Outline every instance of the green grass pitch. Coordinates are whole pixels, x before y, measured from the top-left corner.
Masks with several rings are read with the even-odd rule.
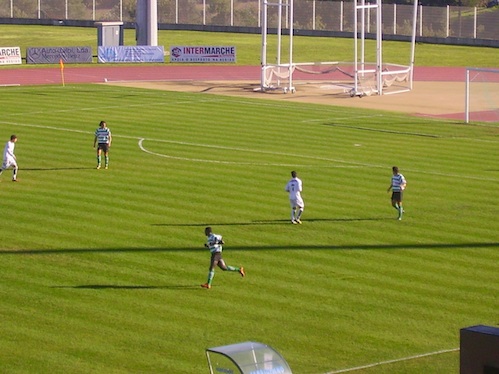
[[[459,364],[459,329],[476,324],[499,325],[499,233],[497,221],[499,169],[498,162],[499,128],[495,125],[473,125],[404,116],[396,113],[356,110],[349,108],[136,89],[99,85],[2,88],[1,139],[18,134],[19,183],[10,182],[10,169],[0,177],[1,223],[0,276],[0,360],[3,373],[208,373],[205,348],[252,340],[269,344],[281,353],[296,374],[321,374],[394,360],[355,373],[457,373]],[[210,253],[203,247],[206,224],[225,237],[225,257],[227,264],[246,267],[247,278],[217,270],[211,291],[199,287],[206,279]],[[290,225],[288,200],[283,188],[294,168],[303,180],[305,210],[301,226]],[[100,120],[106,120],[113,133],[110,170],[96,170],[92,135]],[[387,192],[393,165],[398,165],[408,181],[404,219],[398,222]]]

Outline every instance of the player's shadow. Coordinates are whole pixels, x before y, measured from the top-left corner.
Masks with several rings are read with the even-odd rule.
[[[74,170],[84,170],[95,169],[95,167],[62,167],[60,168],[24,168],[21,170],[26,171],[55,171]]]
[[[280,220],[257,220],[245,222],[222,222],[216,223],[212,222],[208,223],[184,223],[178,224],[158,223],[154,223],[150,226],[182,227],[195,227],[218,226],[244,226],[267,225],[290,225],[290,219],[282,219]],[[303,220],[303,224],[309,223],[320,222],[346,222],[369,221],[388,221],[393,220],[393,218],[387,217],[369,217],[363,218],[308,218],[305,220]]]
[[[289,220],[269,220],[265,221],[259,221],[237,222],[216,223],[210,222],[212,223],[187,223],[175,224],[161,223],[151,224],[151,226],[155,226],[178,227],[195,227],[218,226],[239,226],[262,225],[272,225],[289,224]]]
[[[64,286],[53,286],[50,288],[73,289],[80,289],[103,290],[109,289],[120,290],[142,290],[165,289],[177,290],[186,289],[200,289],[200,286],[188,285],[155,286],[139,285],[127,285],[105,284],[90,284],[86,285]]]
[[[460,242],[458,243],[404,243],[392,244],[388,243],[380,244],[346,244],[342,245],[328,244],[302,244],[270,245],[242,246],[230,246],[230,251],[270,251],[335,250],[411,250],[416,249],[420,250],[425,249],[455,249],[484,248],[499,248],[499,242]],[[20,256],[33,255],[45,256],[46,255],[67,255],[101,253],[152,253],[169,252],[173,253],[182,252],[204,252],[207,250],[202,247],[147,247],[143,248],[129,247],[123,248],[83,248],[49,249],[0,249],[0,256],[4,255],[16,255]],[[62,288],[117,288],[137,288],[154,287],[152,286],[130,285],[95,285],[66,286],[59,286]],[[167,288],[174,289],[193,287],[188,285],[165,285],[157,288]]]

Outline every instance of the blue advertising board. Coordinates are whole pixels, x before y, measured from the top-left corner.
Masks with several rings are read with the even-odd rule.
[[[98,63],[124,63],[143,62],[164,63],[164,48],[161,46],[98,46]]]

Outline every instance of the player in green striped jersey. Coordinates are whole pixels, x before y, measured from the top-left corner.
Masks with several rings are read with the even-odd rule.
[[[392,172],[393,174],[391,179],[391,183],[387,191],[388,192],[392,190],[391,202],[393,207],[398,211],[398,220],[401,220],[404,212],[402,200],[403,198],[403,191],[405,190],[407,183],[405,177],[399,172],[399,168],[396,166],[392,166]]]
[[[107,126],[106,121],[100,121],[99,128],[95,130],[94,145],[95,149],[97,144],[97,169],[101,169],[101,155],[104,151],[105,163],[105,169],[108,169],[109,163],[109,149],[111,145],[112,139],[111,131]]]
[[[207,237],[207,241],[204,246],[209,249],[211,254],[211,258],[209,271],[208,276],[207,283],[200,286],[204,288],[210,289],[215,274],[215,270],[216,266],[217,266],[224,271],[238,272],[243,277],[245,277],[245,272],[243,267],[238,267],[230,266],[226,265],[222,257],[222,246],[224,243],[223,239],[221,235],[214,234],[211,227],[205,227],[205,234]]]

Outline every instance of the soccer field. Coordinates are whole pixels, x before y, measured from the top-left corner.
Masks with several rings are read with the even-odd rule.
[[[2,373],[208,373],[205,348],[253,340],[271,345],[285,357],[295,374],[354,373],[457,373],[459,369],[459,328],[480,324],[499,325],[499,234],[496,211],[499,204],[498,125],[473,125],[406,116],[394,113],[337,107],[97,85],[2,87],[1,139],[6,142],[11,134],[17,134],[18,183],[11,183],[9,169],[0,176],[2,216],[0,260],[1,331],[0,354]],[[206,281],[210,255],[203,246],[207,224],[225,238],[224,255],[227,264],[246,267],[246,278],[217,269],[212,290],[199,287]],[[295,169],[304,183],[305,210],[302,225],[290,225],[288,196],[283,188]],[[95,170],[94,130],[104,119],[113,133],[109,170]],[[404,220],[398,221],[387,192],[393,164],[398,166],[407,180]]]

